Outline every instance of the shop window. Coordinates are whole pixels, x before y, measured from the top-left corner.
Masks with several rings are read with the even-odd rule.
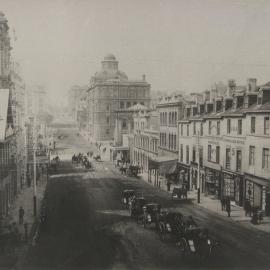
[[[227,119],[227,134],[230,134],[231,132],[231,119]]]
[[[236,153],[236,171],[240,172],[241,171],[242,159],[242,154],[241,150],[237,150]]]
[[[270,167],[270,163],[269,165],[270,161],[269,152],[269,148],[263,148],[263,152],[262,163],[262,168],[267,169],[269,169]]]
[[[255,146],[250,146],[249,149],[249,164],[250,166],[254,166],[255,164]]]
[[[251,133],[255,133],[256,129],[256,118],[255,117],[251,117]]]
[[[241,135],[242,133],[242,119],[239,119],[238,122],[238,129],[237,132],[238,130],[238,135]]]
[[[269,117],[264,117],[264,133],[265,135],[269,135]]]
[[[231,152],[230,148],[227,148],[226,151],[226,165],[225,163],[226,169],[230,169],[230,164],[231,166],[230,162],[231,164]]]

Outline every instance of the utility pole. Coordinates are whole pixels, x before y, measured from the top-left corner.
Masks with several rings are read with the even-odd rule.
[[[34,165],[33,170],[33,205],[34,215],[36,218],[37,212],[37,197],[36,178],[36,116],[34,116],[33,119],[33,167]]]
[[[198,160],[197,165],[198,163],[197,172],[197,202],[200,203],[200,191],[201,193],[200,186],[201,186],[200,183],[200,145],[199,140],[200,140],[199,136],[200,136],[199,132],[197,132],[197,146],[198,156]]]

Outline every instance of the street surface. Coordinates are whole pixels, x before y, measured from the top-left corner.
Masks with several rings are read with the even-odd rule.
[[[140,179],[122,176],[114,165],[109,162],[94,162],[94,171],[87,171],[78,165],[72,164],[70,159],[62,162],[61,167],[51,177],[47,192],[47,222],[41,229],[39,240],[36,245],[30,248],[23,265],[23,269],[269,269],[270,263],[269,249],[270,245],[270,235],[240,223],[233,222],[229,218],[219,216],[195,205],[191,201],[183,202],[172,202],[168,193],[157,189]],[[161,203],[163,208],[174,208],[186,216],[192,215],[199,225],[209,228],[210,234],[218,240],[220,244],[209,259],[202,259],[195,257],[183,260],[179,249],[171,242],[162,242],[153,228],[144,228],[129,216],[128,210],[123,207],[120,200],[122,190],[130,188],[135,189],[137,193],[144,195],[148,201]],[[56,145],[62,148],[61,152],[66,159],[74,153],[85,152],[91,150],[83,138],[71,133]]]

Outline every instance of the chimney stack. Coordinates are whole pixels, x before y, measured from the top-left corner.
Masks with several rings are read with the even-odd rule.
[[[142,76],[142,80],[145,81],[146,79],[146,75],[144,73]]]
[[[227,96],[231,97],[234,92],[236,88],[236,83],[234,79],[229,79],[231,80],[228,80],[227,92]]]
[[[255,78],[248,78],[247,81],[247,92],[255,92],[256,90],[257,79]]]

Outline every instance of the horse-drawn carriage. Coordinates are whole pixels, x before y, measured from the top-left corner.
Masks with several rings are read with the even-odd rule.
[[[143,206],[143,215],[140,217],[145,229],[147,226],[148,225],[153,224],[157,227],[158,220],[160,213],[161,209],[161,205],[157,203],[149,203]]]
[[[121,200],[123,204],[124,205],[126,206],[131,205],[132,199],[133,199],[135,195],[135,191],[131,189],[127,190],[123,190],[122,194],[122,198]]]
[[[139,166],[135,165],[130,165],[127,170],[127,174],[130,176],[134,176],[137,177],[139,172],[139,168],[140,170]]]
[[[101,161],[101,156],[98,154],[94,156],[93,155],[93,159],[96,161]]]
[[[166,238],[170,237],[171,240],[173,240],[177,241],[177,238],[185,228],[185,224],[183,220],[183,216],[181,213],[173,211],[170,212],[169,211],[163,212],[162,212],[159,217],[158,225],[157,230],[160,237],[163,242]]]
[[[186,200],[187,198],[187,188],[184,186],[180,187],[174,187],[172,193],[172,200],[185,198]]]
[[[211,255],[214,247],[217,245],[217,242],[210,238],[208,234],[208,230],[204,228],[196,227],[192,227],[190,228],[186,228],[180,240],[177,244],[180,248],[183,256],[193,255],[197,255],[201,257],[207,257]]]
[[[137,220],[138,223],[141,219],[141,217],[144,213],[143,206],[147,203],[144,197],[135,197],[132,201],[130,207],[130,213],[131,217],[135,217]]]

